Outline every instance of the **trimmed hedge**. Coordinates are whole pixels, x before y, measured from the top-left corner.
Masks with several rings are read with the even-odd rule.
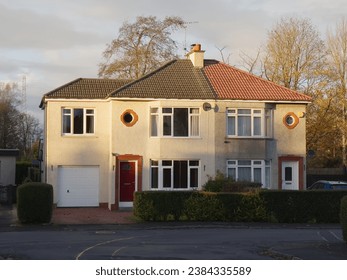
[[[47,184],[43,183],[31,182],[33,183],[27,183],[22,185],[17,188],[17,214],[18,218],[21,223],[48,223],[51,221],[53,208],[53,189],[52,185]]]
[[[345,196],[341,199],[340,216],[340,221],[342,228],[343,238],[346,243],[347,243],[347,196]]]
[[[243,222],[268,222],[291,223],[339,223],[341,198],[347,194],[347,191],[290,191],[264,190],[245,193],[217,193],[193,191],[184,192],[158,191],[148,191],[135,193],[134,207],[134,215],[142,219],[148,221],[184,220],[199,221],[220,221]]]

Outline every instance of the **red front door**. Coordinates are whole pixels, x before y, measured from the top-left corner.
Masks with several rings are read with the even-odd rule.
[[[120,186],[120,202],[132,202],[133,200],[133,195],[135,191],[135,184],[136,169],[135,171],[136,166],[135,162],[120,162],[119,170]]]

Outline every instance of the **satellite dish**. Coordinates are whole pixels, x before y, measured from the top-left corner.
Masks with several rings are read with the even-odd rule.
[[[210,111],[212,108],[211,104],[207,102],[203,103],[203,110],[206,111]]]
[[[214,107],[212,107],[210,103],[206,102],[204,103],[203,104],[203,110],[206,111],[211,111],[209,110],[214,109],[214,112],[218,112],[219,111],[219,107],[217,105]]]

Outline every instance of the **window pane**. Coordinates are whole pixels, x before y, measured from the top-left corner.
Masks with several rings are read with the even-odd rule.
[[[230,135],[236,135],[235,117],[231,117],[229,116],[227,120],[227,134]]]
[[[163,116],[163,135],[166,136],[170,136],[172,135],[171,130],[172,130],[171,127],[171,116]]]
[[[191,136],[199,136],[199,115],[191,115],[190,137]]]
[[[92,115],[88,115],[86,119],[86,133],[94,133],[94,116]]]
[[[162,108],[162,113],[172,113],[172,108]]]
[[[159,119],[159,116],[157,115],[151,115],[151,136],[158,136]]]
[[[83,109],[75,109],[73,110],[74,114],[74,128],[73,130],[74,134],[83,134]]]
[[[251,167],[239,167],[238,170],[238,181],[250,181],[252,180],[251,175]]]
[[[186,108],[174,108],[174,136],[188,136],[188,109]]]
[[[261,118],[259,117],[254,117],[253,131],[253,135],[258,136],[262,135],[261,134]]]
[[[187,175],[188,170],[188,166],[187,161],[174,161],[174,188],[187,188],[188,186],[188,173]]]
[[[287,181],[292,181],[292,167],[285,167],[285,176],[284,180]]]
[[[190,171],[190,188],[198,188],[198,176],[199,178],[198,173],[199,173],[197,168],[191,168]]]
[[[163,162],[162,160],[162,165],[165,166],[172,166],[172,161],[170,160],[164,160]]]
[[[171,188],[171,169],[165,168],[163,170],[163,188]]]
[[[158,167],[152,167],[151,170],[151,188],[153,189],[157,189],[158,187]]]
[[[238,135],[241,136],[251,136],[251,117],[249,116],[238,116]]]
[[[199,166],[199,161],[197,160],[193,160],[189,161],[189,166]]]
[[[228,174],[227,173],[228,177],[233,179],[236,180],[236,168],[228,168],[228,172],[227,170]]]
[[[63,133],[71,133],[71,115],[63,115]]]
[[[249,114],[250,116],[251,112],[251,109],[238,109],[238,114]]]
[[[261,172],[262,174],[261,169],[262,168],[254,168],[253,173],[254,171],[254,182],[261,183],[262,183]]]
[[[251,160],[239,160],[238,163],[240,165],[249,165],[250,167],[251,163]]]
[[[265,136],[268,137],[272,137],[272,125],[271,110],[266,110],[265,113]]]

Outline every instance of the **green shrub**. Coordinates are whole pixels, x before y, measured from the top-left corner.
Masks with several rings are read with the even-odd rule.
[[[52,217],[53,203],[53,189],[52,185],[41,183],[27,183],[22,185],[17,188],[17,214],[18,218],[21,223],[49,223]]]
[[[144,220],[149,221],[151,220],[156,221],[165,221],[170,219],[179,220],[183,215],[184,208],[184,204],[185,200],[189,198],[192,192],[178,191],[146,191],[144,192],[139,192],[135,193],[134,210],[134,215]]]
[[[341,199],[340,216],[340,221],[342,228],[343,238],[346,243],[347,241],[347,196],[345,196]]]
[[[184,206],[184,210],[185,214],[189,220],[198,221],[221,221],[225,219],[225,211],[222,202],[220,201],[215,193],[203,192],[195,192],[197,193],[192,193],[190,197],[186,200]]]
[[[231,178],[227,177],[222,173],[218,170],[215,178],[209,177],[208,180],[203,187],[204,190],[208,192],[247,192],[257,190],[261,188],[261,183],[242,181],[235,181]]]
[[[234,222],[259,222],[266,221],[266,209],[265,209],[263,200],[260,196],[258,191],[253,193],[222,193],[218,194],[218,198],[223,204],[226,211],[226,220]]]
[[[339,221],[340,201],[343,196],[346,195],[346,191],[287,191],[269,190],[260,192],[260,194],[264,201],[264,205],[267,212],[268,220],[272,222],[289,223],[338,223]]]

